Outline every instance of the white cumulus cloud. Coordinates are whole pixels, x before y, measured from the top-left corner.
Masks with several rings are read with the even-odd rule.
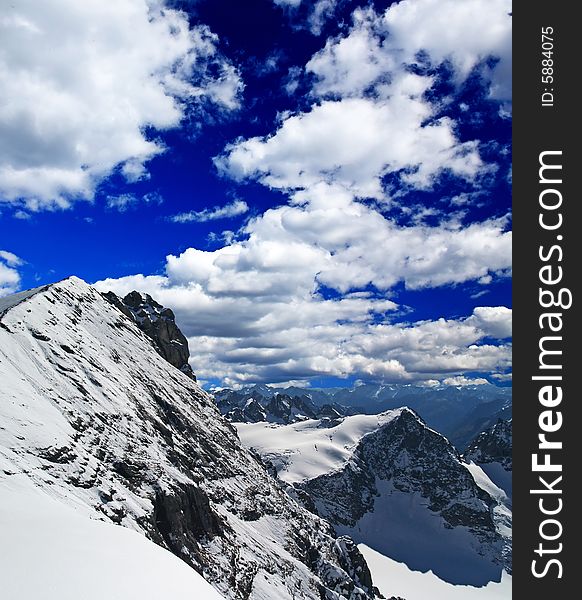
[[[492,67],[485,67],[482,75],[490,80],[490,95],[502,101],[511,101],[511,43],[512,35],[511,0],[405,0],[393,4],[381,15],[370,9],[357,9],[353,16],[353,25],[348,34],[327,41],[326,46],[307,63],[306,70],[316,76],[315,94],[360,95],[365,89],[372,89],[380,96],[390,94],[390,81],[400,72],[422,61],[436,67],[446,61],[452,66],[457,82],[462,82],[476,66],[491,58],[496,62]]]
[[[386,194],[381,178],[396,172],[404,184],[422,189],[432,188],[436,177],[446,171],[471,182],[493,168],[483,163],[479,153],[479,140],[459,142],[452,119],[436,117],[439,106],[432,103],[425,93],[436,83],[434,77],[410,71],[420,61],[435,66],[446,62],[452,66],[456,80],[462,83],[476,66],[483,65],[483,77],[490,80],[490,95],[505,102],[511,99],[511,4],[508,0],[404,0],[390,6],[382,15],[369,8],[356,10],[353,15],[353,27],[345,34],[328,40],[324,48],[310,59],[304,70],[314,78],[312,89],[313,104],[308,111],[285,115],[276,133],[233,142],[215,162],[221,171],[237,179],[255,178],[268,186],[286,190],[307,189],[322,181],[342,185],[355,196],[382,199]],[[488,58],[498,62],[484,67]]]
[[[491,94],[501,100],[511,100],[511,50],[512,28],[511,16],[512,0],[404,0],[390,6],[384,15],[384,22],[389,34],[387,46],[400,53],[400,60],[412,64],[418,51],[425,51],[433,64],[451,61],[459,79],[465,78],[474,66],[492,56],[499,61],[491,74]]]
[[[191,247],[178,255],[167,256],[164,276],[138,275],[98,282],[99,289],[125,294],[134,289],[145,291],[176,311],[179,322],[190,339],[193,366],[204,380],[219,379],[229,385],[251,381],[286,381],[324,375],[344,376],[353,375],[381,380],[400,381],[419,380],[467,371],[501,371],[510,365],[511,350],[507,342],[497,346],[482,343],[483,339],[505,334],[506,309],[482,308],[463,319],[408,323],[397,322],[400,308],[391,297],[391,289],[402,280],[410,288],[445,285],[480,278],[489,272],[505,272],[510,266],[511,235],[500,221],[490,221],[463,229],[445,227],[397,227],[375,210],[353,200],[347,192],[321,185],[312,192],[296,194],[290,205],[274,208],[250,220],[240,235],[245,237],[210,252]],[[324,288],[336,290],[334,295],[326,296]]]
[[[24,261],[19,257],[13,253],[5,250],[0,250],[0,297],[14,293],[20,288],[20,275],[17,268],[24,264]]]
[[[325,101],[313,107],[311,111],[288,117],[275,134],[263,138],[257,137],[231,144],[216,162],[221,171],[237,179],[254,178],[271,187],[287,190],[307,189],[323,181],[342,186],[356,196],[382,199],[384,195],[381,179],[384,175],[405,169],[404,182],[420,188],[431,187],[434,177],[445,169],[462,178],[473,179],[484,166],[479,156],[474,142],[460,143],[456,140],[451,121],[445,117],[427,125],[422,125],[431,115],[431,108],[420,96],[426,88],[426,79],[410,74],[401,79],[392,97],[379,103],[362,98],[350,98],[339,101]]]
[[[511,309],[501,306],[496,307],[478,307],[474,309],[474,314],[471,318],[471,322],[477,327],[492,337],[500,339],[511,337],[512,333],[512,313]]]
[[[0,8],[0,201],[25,204],[32,209],[69,205],[76,198],[91,198],[98,182],[118,168],[130,182],[145,177],[147,162],[164,151],[164,145],[144,132],[146,128],[164,130],[179,126],[188,108],[206,98],[230,110],[237,106],[241,83],[237,71],[218,54],[216,47],[217,37],[205,26],[190,27],[185,13],[166,8],[161,0],[119,0],[115,2],[62,0],[22,0],[14,3],[3,2]]]
[[[391,316],[398,307],[390,301],[365,296],[327,300],[316,294],[302,294],[299,287],[292,296],[286,289],[281,296],[256,296],[249,290],[212,289],[206,273],[199,273],[199,282],[174,280],[173,275],[147,277],[137,276],[98,282],[98,288],[124,294],[134,289],[146,291],[159,301],[175,310],[178,322],[189,339],[192,366],[203,380],[217,380],[228,386],[260,381],[265,382],[307,381],[312,377],[331,376],[341,377],[354,376],[379,381],[423,381],[448,375],[455,377],[466,371],[489,372],[507,369],[511,363],[511,346],[506,343],[495,345],[480,343],[488,334],[472,324],[471,318],[403,323],[391,322]]]

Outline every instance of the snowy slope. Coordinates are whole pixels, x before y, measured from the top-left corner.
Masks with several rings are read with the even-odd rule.
[[[255,450],[274,465],[280,478],[287,483],[295,483],[311,479],[334,470],[346,464],[363,436],[378,429],[382,425],[390,421],[400,414],[402,410],[398,409],[377,415],[358,415],[338,420],[311,420],[290,424],[284,427],[263,422],[255,423],[235,423],[240,438],[244,445]]]
[[[489,384],[460,386],[446,385],[431,386],[408,384],[366,384],[348,388],[305,389],[292,387],[283,389],[260,385],[251,386],[237,390],[223,389],[214,392],[217,403],[223,414],[233,411],[231,420],[239,422],[254,422],[264,420],[288,424],[291,420],[270,419],[268,413],[262,418],[253,412],[244,413],[244,402],[252,397],[255,405],[266,407],[276,395],[283,395],[290,399],[311,406],[311,413],[305,413],[311,418],[320,418],[327,415],[319,411],[325,406],[335,408],[341,415],[376,414],[404,406],[412,408],[432,428],[443,434],[459,449],[465,448],[471,439],[502,417],[506,419],[511,417],[512,389]]]
[[[413,411],[403,408],[372,416],[358,415],[336,420],[310,421],[283,426],[275,426],[262,423],[237,425],[242,442],[253,448],[274,466],[282,480],[289,484],[289,492],[333,524],[337,533],[346,535],[417,571],[433,570],[440,579],[451,583],[481,586],[501,579],[503,568],[510,569],[511,505],[506,493],[492,482],[481,466],[464,463],[454,448],[444,437],[427,427]]]
[[[512,495],[512,421],[500,419],[495,424],[478,434],[468,446],[464,453],[465,460],[472,464],[478,465],[481,470],[500,488],[505,492],[510,506]]]
[[[256,458],[241,445],[232,426],[221,417],[213,401],[196,383],[162,358],[144,332],[93,288],[73,277],[24,297],[3,299],[4,313],[0,319],[0,486],[21,477],[56,501],[89,518],[120,524],[140,533],[173,552],[198,571],[226,597],[257,600],[270,593],[273,599],[301,598],[319,600],[323,593],[331,600],[368,598],[371,585],[366,578],[367,568],[357,549],[346,552],[347,545],[334,539],[331,527],[292,501]]]
[[[132,530],[100,521],[92,520],[70,507],[53,499],[23,476],[15,476],[0,482],[0,564],[1,598],[5,600],[157,600],[164,598],[179,600],[219,600],[224,597],[182,560]]]

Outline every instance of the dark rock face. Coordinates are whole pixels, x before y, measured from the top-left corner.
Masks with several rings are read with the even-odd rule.
[[[317,506],[324,507],[323,516],[334,524],[353,525],[367,512],[372,509],[377,495],[376,479],[392,481],[397,490],[409,493],[419,493],[427,500],[429,510],[439,512],[451,527],[462,525],[488,533],[495,533],[495,527],[490,512],[493,501],[489,495],[477,486],[469,471],[462,465],[456,450],[444,437],[427,428],[413,411],[405,408],[399,417],[363,438],[353,456],[343,470],[324,475],[307,481],[302,488],[319,501]]]
[[[104,293],[104,297],[135,323],[149,337],[153,340],[156,348],[161,356],[196,382],[196,378],[188,362],[189,356],[188,341],[176,324],[173,311],[160,305],[148,295],[133,291],[121,299],[112,292]]]
[[[294,485],[311,499],[306,503],[302,494],[295,494],[296,498],[332,524],[338,533],[347,533],[357,541],[365,543],[388,555],[406,562],[410,560],[414,568],[431,568],[444,579],[456,583],[482,585],[492,578],[499,577],[502,567],[511,572],[510,542],[499,531],[495,515],[497,501],[478,485],[453,445],[443,436],[428,428],[413,410],[403,408],[397,417],[362,438],[348,462],[342,468]],[[421,524],[438,522],[457,540],[462,536],[468,546],[459,554],[451,554],[451,560],[439,558],[433,568],[430,563],[439,552],[438,548],[441,543],[443,554],[447,552],[447,543],[434,536],[428,544],[432,544],[432,559],[419,557],[416,564],[413,551],[395,547],[390,541],[392,525],[396,527],[401,543],[422,549],[424,541]],[[466,573],[463,566],[455,569],[453,557],[463,557],[467,552]],[[378,533],[380,527],[386,527],[385,542],[380,540]],[[410,529],[403,535],[405,521]]]
[[[367,590],[372,590],[373,586],[371,574],[368,566],[363,556],[352,539],[346,536],[341,536],[336,540],[335,547],[335,551],[338,558],[338,563],[344,570],[356,573],[353,578],[356,584]]]
[[[230,411],[226,416],[229,421],[236,422],[249,422],[253,423],[267,420],[266,412],[260,404],[256,400],[252,399],[247,402],[243,408],[236,407]]]
[[[479,434],[468,446],[464,454],[465,459],[473,461],[478,464],[500,463],[506,471],[512,471],[512,421],[499,419],[493,426]]]
[[[183,484],[170,492],[166,490],[159,490],[156,494],[154,501],[154,510],[151,517],[151,530],[152,538],[166,547],[174,553],[196,568],[203,563],[204,557],[199,543],[200,539],[211,539],[217,535],[223,534],[226,525],[211,508],[208,496],[202,489],[190,484]],[[188,548],[189,552],[184,552],[184,548]]]

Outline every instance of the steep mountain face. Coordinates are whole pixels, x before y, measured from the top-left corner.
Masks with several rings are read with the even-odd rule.
[[[329,525],[293,501],[253,454],[242,446],[232,426],[220,416],[213,400],[193,380],[161,357],[160,347],[137,326],[146,322],[173,322],[167,312],[154,318],[141,301],[159,311],[148,298],[130,300],[138,320],[76,277],[0,301],[0,498],[20,480],[86,517],[116,523],[139,532],[181,557],[227,598],[260,600],[303,598],[313,600],[367,599],[372,597],[370,572],[357,548],[349,538],[336,538]]]
[[[259,430],[259,425],[238,425],[241,439],[271,462],[281,478],[290,485],[289,493],[332,524],[338,534],[348,534],[358,543],[362,543],[417,570],[431,570],[442,579],[457,584],[483,585],[490,581],[499,581],[503,569],[510,571],[510,514],[493,490],[497,489],[481,470],[477,480],[455,449],[443,436],[432,430],[411,409],[403,408],[371,416],[352,416],[339,421],[315,421],[283,427],[270,427]]]
[[[196,378],[188,362],[189,354],[188,341],[176,324],[173,311],[160,305],[147,294],[133,291],[121,299],[112,292],[103,293],[103,296],[129,318],[147,335],[152,339],[159,354],[169,362],[195,381]]]
[[[512,421],[500,419],[494,425],[479,434],[468,446],[464,454],[465,461],[479,466],[487,475],[507,496],[506,504],[511,506],[512,490]]]
[[[275,395],[283,395],[311,407],[316,419],[327,415],[322,410],[332,409],[342,416],[358,414],[375,414],[405,406],[412,408],[431,427],[443,434],[459,449],[465,448],[468,442],[476,435],[493,424],[501,417],[506,419],[511,417],[511,388],[502,388],[489,384],[458,387],[442,385],[430,387],[406,384],[378,385],[368,384],[350,388],[304,389],[292,387],[280,390],[261,385],[235,390],[226,389],[213,393],[222,412],[229,415],[230,420],[241,422],[269,421],[269,415],[259,419],[260,414],[253,410],[247,415],[244,410],[245,402],[251,398],[264,408]],[[235,408],[242,410],[229,414]],[[273,418],[273,422],[294,422],[290,421],[278,421]]]
[[[512,471],[512,421],[499,419],[493,426],[479,434],[468,446],[464,454],[465,458],[480,464],[497,463],[501,464],[506,471]]]
[[[231,422],[239,422],[254,423],[263,421],[272,423],[287,424],[312,419],[327,417],[338,417],[342,414],[334,406],[327,404],[318,407],[307,396],[290,396],[286,394],[276,393],[272,395],[264,395],[259,391],[255,389],[248,393],[239,393],[229,390],[215,394],[217,405],[222,414]]]
[[[454,433],[454,443],[459,450],[466,448],[469,443],[478,435],[483,431],[493,426],[499,419],[506,420],[511,420],[512,416],[512,406],[511,399],[496,399],[478,405],[462,419],[457,422]]]

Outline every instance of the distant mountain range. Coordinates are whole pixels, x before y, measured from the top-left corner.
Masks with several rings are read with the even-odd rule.
[[[367,384],[350,388],[305,389],[296,387],[275,388],[265,385],[257,385],[237,390],[225,389],[213,392],[220,411],[232,422],[256,422],[263,421],[285,424],[309,418],[318,418],[359,414],[375,414],[404,406],[412,408],[431,427],[443,434],[461,451],[477,434],[491,426],[499,419],[510,420],[512,413],[512,388],[500,387],[490,384],[461,386],[440,385],[431,387],[411,384],[399,384],[381,385]]]

